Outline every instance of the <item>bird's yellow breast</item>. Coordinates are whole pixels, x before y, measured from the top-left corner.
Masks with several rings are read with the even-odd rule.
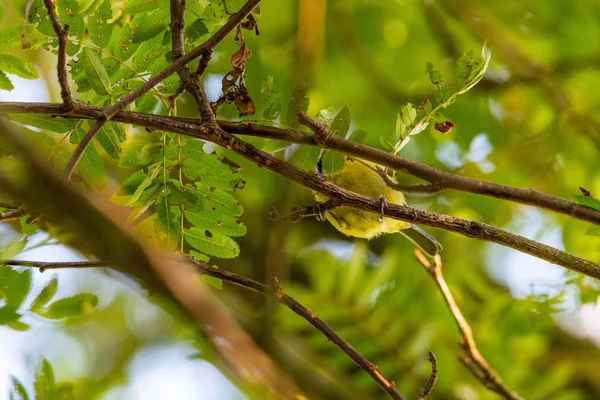
[[[340,186],[365,196],[377,199],[382,196],[390,203],[405,205],[405,199],[403,193],[390,188],[379,174],[374,170],[375,164],[347,158],[341,171],[327,179]],[[410,227],[410,223],[389,218],[381,218],[380,214],[349,207],[340,207],[326,213],[326,217],[337,230],[348,236],[370,239],[385,233],[392,233]],[[314,193],[315,199],[320,202],[324,202],[329,199],[322,194]]]

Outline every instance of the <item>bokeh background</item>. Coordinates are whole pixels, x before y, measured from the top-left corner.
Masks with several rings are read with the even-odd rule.
[[[416,1],[332,0],[264,1],[260,8],[260,36],[245,35],[253,56],[248,60],[246,84],[261,113],[261,83],[270,74],[285,103],[300,82],[308,82],[311,116],[325,108],[350,107],[353,127],[368,131],[367,144],[381,148],[379,137],[394,133],[396,114],[407,101],[416,104],[435,94],[424,67],[430,61],[450,79],[456,57],[472,48],[477,54],[486,40],[493,53],[489,71],[483,81],[442,112],[457,126],[445,136],[430,128],[415,138],[401,151],[403,156],[446,171],[523,188],[531,187],[572,201],[582,185],[597,196],[600,192],[600,2],[586,0],[562,1]],[[438,382],[431,397],[435,399],[496,399],[457,361],[459,333],[432,280],[413,258],[411,244],[394,234],[368,242],[344,237],[329,225],[306,219],[296,224],[274,223],[267,216],[270,205],[281,211],[312,202],[311,193],[231,154],[226,155],[244,166],[245,188],[238,192],[249,234],[240,239],[240,258],[214,261],[219,267],[268,283],[276,275],[286,292],[312,310],[367,357],[409,397],[416,393],[429,375],[428,350],[434,350],[439,362]],[[33,316],[25,317],[32,328],[24,333],[0,326],[0,398],[8,398],[10,376],[16,376],[32,392],[34,371],[42,356],[51,361],[58,379],[73,382],[81,399],[237,399],[261,397],[230,373],[205,338],[192,337],[188,329],[151,302],[137,285],[107,270],[65,270],[35,275],[32,297],[53,277],[59,277],[59,297],[81,292],[96,292],[101,302],[83,322],[58,323]],[[483,354],[508,385],[528,399],[600,399],[600,312],[598,308],[598,284],[545,262],[499,246],[432,229],[431,233],[444,245],[443,260],[447,280],[471,327]],[[347,357],[299,317],[265,297],[225,284],[218,294],[254,338],[311,399],[382,399],[386,394]],[[485,222],[595,261],[600,260],[600,238],[586,235],[589,224],[522,205],[451,191],[427,196],[409,196],[410,206]],[[11,92],[0,92],[0,101],[59,101],[53,55],[47,52],[15,49],[14,54],[29,60],[43,78],[34,82],[11,77],[16,88]],[[212,101],[217,99],[235,47],[231,37],[217,50],[203,82]],[[19,258],[52,261],[76,260],[82,256],[49,242],[42,232],[29,241]],[[11,0],[0,0],[6,14],[1,29],[21,23]],[[0,250],[19,240],[19,234],[7,225],[0,225]],[[125,175],[106,157],[108,173],[117,181]],[[221,107],[219,118],[238,119],[236,109]],[[179,113],[194,115],[194,105],[189,98]],[[289,158],[296,146],[276,154]],[[401,182],[417,182],[413,178],[399,175]]]

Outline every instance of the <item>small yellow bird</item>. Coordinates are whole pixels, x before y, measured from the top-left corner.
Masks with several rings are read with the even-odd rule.
[[[384,218],[383,214],[378,214],[350,207],[343,206],[325,212],[325,217],[337,230],[346,235],[366,239],[371,239],[386,233],[400,233],[410,240],[424,252],[432,257],[442,250],[442,246],[430,235],[418,227],[408,222],[390,218]],[[381,200],[400,205],[406,205],[404,194],[389,187],[381,176],[375,170],[376,164],[346,157],[342,170],[338,173],[324,177],[329,181],[349,190],[365,196]],[[314,196],[316,201],[321,203],[329,200],[326,196],[315,192]]]

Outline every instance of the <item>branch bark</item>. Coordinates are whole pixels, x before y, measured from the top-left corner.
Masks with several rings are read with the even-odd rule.
[[[532,206],[565,215],[600,226],[600,211],[592,208],[532,189],[522,189],[453,174],[398,156],[335,136],[331,137],[327,143],[319,144],[314,135],[297,130],[264,126],[259,124],[243,122],[217,121],[220,127],[229,133],[280,140],[298,144],[323,147],[336,152],[374,162],[379,165],[391,168],[430,182],[432,186],[427,189],[461,191]],[[122,111],[114,115],[113,120],[118,122],[129,123],[151,129],[167,131],[204,139],[209,129],[197,119],[165,116]],[[58,104],[46,103],[22,103],[0,102],[0,113],[33,113],[51,115],[58,115],[69,118],[98,119],[106,110],[101,108],[78,103],[77,109],[64,113]],[[422,193],[418,185],[415,192]]]
[[[335,202],[335,206],[349,206],[377,213],[381,213],[381,205],[379,201],[354,193],[315,176],[256,148],[229,133],[218,125],[214,126],[192,122],[188,119],[172,118],[127,112],[121,112],[115,120],[134,123],[157,129],[165,125],[166,130],[188,135],[212,142],[235,152],[261,166],[297,183],[309,189],[322,193]],[[600,266],[596,263],[518,235],[513,234],[486,224],[454,217],[447,215],[422,211],[399,205],[390,204],[386,209],[386,217],[407,221],[450,231],[469,237],[500,244],[600,280]],[[352,150],[361,158],[376,162],[382,165],[414,165],[420,171],[431,171],[435,175],[449,175],[458,181],[474,181],[472,188],[507,188],[508,193],[517,192],[522,194],[517,198],[519,203],[531,204],[536,202],[522,196],[530,190],[513,188],[449,174],[421,164],[352,142],[332,136],[324,146],[334,147],[330,143],[338,143],[341,147]],[[568,203],[569,208],[595,221],[599,211],[532,190],[532,196],[537,194],[548,203],[556,205],[555,209],[561,209],[560,204]],[[46,104],[30,104],[25,108],[14,103],[0,104],[0,111],[9,112],[16,110],[35,112],[48,109]],[[90,119],[96,116],[97,108],[86,106],[72,112],[81,117],[86,113]],[[317,145],[315,136],[298,131],[289,130],[294,137],[310,139],[312,145]],[[262,128],[267,132],[277,132],[277,128]],[[246,124],[230,124],[238,127]],[[381,160],[388,161],[381,164]]]

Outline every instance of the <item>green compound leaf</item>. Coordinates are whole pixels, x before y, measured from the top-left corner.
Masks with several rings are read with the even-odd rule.
[[[193,227],[184,231],[185,241],[191,246],[203,253],[214,256],[227,259],[237,257],[239,254],[239,246],[234,240],[229,237],[207,230],[195,227]]]

